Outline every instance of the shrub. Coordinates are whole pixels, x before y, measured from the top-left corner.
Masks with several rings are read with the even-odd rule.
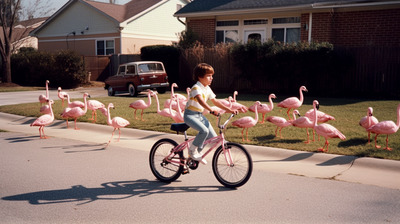
[[[77,53],[70,51],[62,51],[55,53],[51,53],[39,51],[29,48],[23,48],[16,54],[12,55],[11,61],[13,81],[18,84],[29,86],[42,86],[45,80],[50,80],[50,86],[55,87],[61,86],[64,88],[73,88],[78,86],[81,84],[86,82],[87,75],[84,69],[83,59]]]

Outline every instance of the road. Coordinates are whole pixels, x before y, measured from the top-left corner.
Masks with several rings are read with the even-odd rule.
[[[0,223],[177,223],[372,223],[400,223],[400,162],[394,161],[324,154],[246,145],[253,157],[254,169],[252,177],[244,186],[235,190],[225,189],[213,176],[210,163],[197,169],[170,184],[163,184],[156,180],[149,169],[148,160],[148,150],[156,140],[166,137],[181,141],[183,136],[132,129],[122,129],[121,142],[112,142],[106,149],[105,144],[111,136],[112,127],[86,123],[79,123],[80,130],[66,129],[64,121],[56,121],[45,129],[49,139],[39,139],[37,127],[28,127],[34,118],[25,117],[0,113],[0,128],[10,132],[0,132]],[[0,93],[0,101],[5,98],[6,93]]]
[[[154,179],[148,165],[148,151],[133,147],[122,147],[117,143],[112,142],[108,148],[104,149],[104,143],[97,143],[54,137],[43,141],[36,135],[2,132],[0,136],[1,151],[0,164],[1,180],[0,223],[189,223],[347,223],[400,223],[400,195],[398,190],[368,185],[270,172],[266,168],[270,162],[268,158],[257,155],[254,162],[254,172],[249,182],[242,187],[235,190],[225,189],[214,177],[210,165],[202,166],[170,184],[163,184]]]

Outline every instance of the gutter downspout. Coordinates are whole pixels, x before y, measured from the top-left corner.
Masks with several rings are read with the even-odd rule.
[[[177,20],[184,25],[185,25],[186,28],[186,23],[181,20],[180,17],[177,17]]]
[[[309,19],[308,34],[308,42],[311,43],[312,39],[311,34],[312,36],[312,15],[311,11],[309,15]]]

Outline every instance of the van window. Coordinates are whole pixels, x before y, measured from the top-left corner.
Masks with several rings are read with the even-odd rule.
[[[136,71],[135,66],[136,65],[129,65],[131,66],[127,66],[127,74],[136,74],[135,69]]]

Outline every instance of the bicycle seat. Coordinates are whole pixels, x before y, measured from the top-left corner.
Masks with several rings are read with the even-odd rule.
[[[173,123],[172,125],[171,123],[171,127],[170,129],[177,132],[184,132],[191,127],[189,126],[185,123]]]

